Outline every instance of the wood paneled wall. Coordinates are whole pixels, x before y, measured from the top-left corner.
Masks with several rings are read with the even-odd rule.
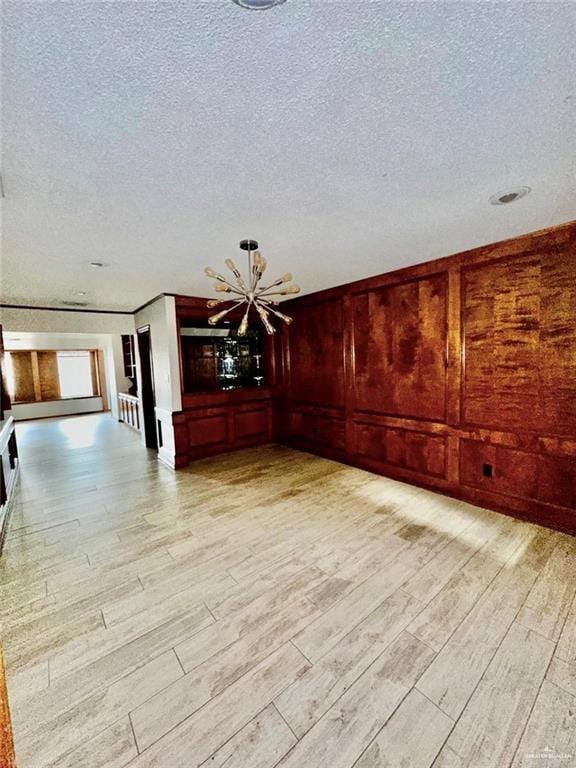
[[[283,376],[278,399],[280,439],[288,444],[544,524],[576,532],[576,223],[572,223],[286,302],[285,308],[294,318],[294,324],[283,331],[281,356]]]

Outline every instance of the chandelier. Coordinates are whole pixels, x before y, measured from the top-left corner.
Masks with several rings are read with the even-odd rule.
[[[275,334],[275,329],[270,320],[271,314],[289,325],[293,319],[277,309],[278,303],[275,297],[299,293],[300,289],[297,285],[284,285],[291,282],[293,278],[290,272],[266,286],[260,286],[260,282],[267,265],[266,259],[259,253],[257,240],[241,240],[240,249],[247,251],[248,259],[248,277],[245,281],[232,259],[226,259],[225,264],[235,277],[235,283],[229,282],[226,278],[208,266],[205,270],[205,275],[216,280],[215,291],[230,294],[232,298],[212,299],[207,302],[207,308],[213,308],[223,304],[231,303],[233,304],[208,318],[209,325],[215,325],[230,312],[244,305],[246,308],[237,331],[239,336],[244,336],[247,332],[250,309],[255,309],[268,334]]]

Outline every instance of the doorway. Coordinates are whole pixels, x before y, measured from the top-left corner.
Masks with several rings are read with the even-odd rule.
[[[137,330],[138,347],[140,360],[141,380],[141,398],[143,413],[143,424],[146,448],[158,449],[158,441],[156,425],[154,381],[150,330],[150,326],[146,326]]]

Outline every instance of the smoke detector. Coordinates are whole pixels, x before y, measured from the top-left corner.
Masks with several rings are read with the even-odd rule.
[[[233,0],[236,4],[243,8],[251,10],[266,10],[281,4],[285,2],[285,0]]]
[[[502,192],[500,192],[490,197],[490,203],[493,205],[505,205],[516,201],[526,196],[531,190],[531,188],[527,186],[521,186]]]

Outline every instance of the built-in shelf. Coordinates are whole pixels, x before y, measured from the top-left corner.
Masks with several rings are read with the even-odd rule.
[[[261,388],[265,382],[262,336],[260,330],[251,330],[244,336],[239,336],[234,329],[215,329],[182,325],[181,330],[181,341],[183,384],[184,393],[227,391],[242,388]]]
[[[134,337],[131,335],[122,335],[122,345],[124,369],[124,373],[127,378],[134,379],[136,378],[136,365],[135,354]]]

